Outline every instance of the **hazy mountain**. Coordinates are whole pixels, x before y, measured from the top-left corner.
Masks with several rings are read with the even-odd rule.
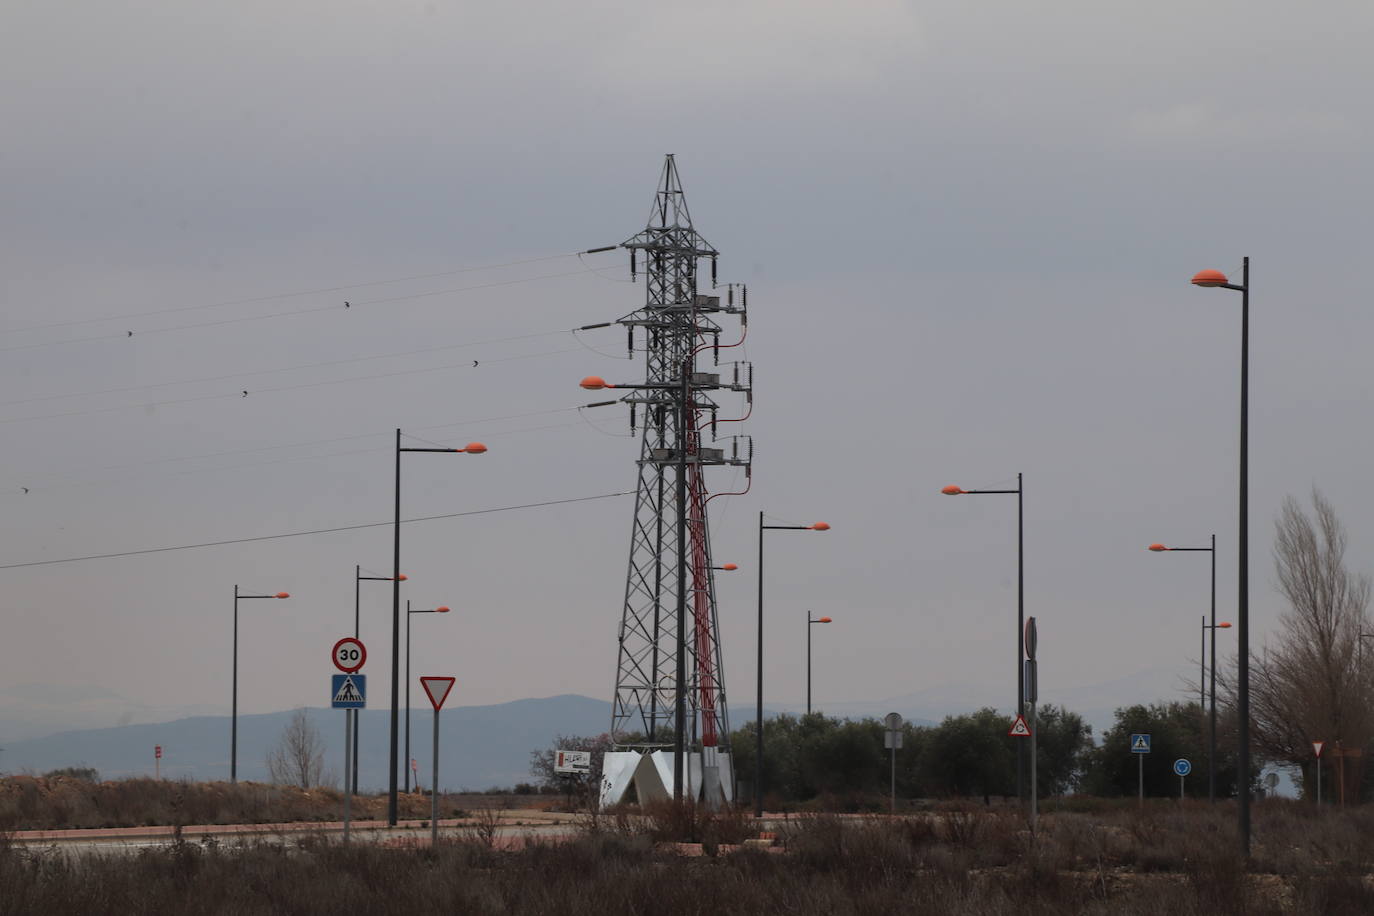
[[[442,711],[440,729],[442,787],[480,789],[529,781],[529,752],[550,746],[556,734],[587,735],[606,732],[610,719],[610,703],[576,694],[481,706],[455,707]],[[162,775],[203,780],[228,779],[231,718],[223,716],[195,716],[167,722],[72,731],[5,743],[0,765],[4,772],[41,772],[66,766],[92,766],[106,779],[154,773],[154,745],[163,746]],[[267,780],[266,754],[278,741],[293,711],[238,717],[238,777],[243,780]],[[389,709],[371,708],[360,714],[360,788],[384,789],[388,779]],[[344,713],[329,709],[310,709],[306,712],[326,743],[326,769],[343,776]],[[433,711],[426,705],[411,710],[411,756],[418,760],[421,785],[429,785],[432,754]],[[406,745],[404,708],[399,726],[402,754]]]

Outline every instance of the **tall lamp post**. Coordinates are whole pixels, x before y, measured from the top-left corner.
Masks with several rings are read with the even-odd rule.
[[[811,715],[812,709],[812,646],[811,627],[816,624],[828,624],[832,622],[832,618],[825,616],[818,618],[812,618],[809,609],[807,615],[808,622],[807,629],[807,715]]]
[[[402,430],[396,429],[395,452],[395,496],[393,572],[393,611],[391,683],[391,716],[390,721],[388,822],[391,827],[397,824],[398,808],[399,697],[400,587],[401,578],[400,545],[401,511],[401,457],[404,452],[427,452],[481,454],[487,451],[486,446],[478,442],[470,443],[463,448],[418,448],[401,446]]]
[[[411,758],[410,731],[411,712],[410,697],[410,688],[411,684],[410,671],[411,642],[410,635],[410,616],[416,614],[439,613],[448,613],[451,608],[442,605],[433,609],[411,609],[411,602],[407,599],[406,606],[407,619],[406,624],[405,699],[405,753],[406,759],[405,774],[405,792],[410,793],[410,764]]]
[[[757,673],[756,744],[754,799],[756,818],[763,818],[763,790],[764,734],[763,707],[763,635],[764,629],[763,606],[763,586],[764,582],[763,561],[764,532],[770,530],[826,531],[831,528],[826,522],[817,522],[811,525],[765,525],[764,513],[760,510],[759,517],[758,558]]]
[[[1240,783],[1239,828],[1243,853],[1248,859],[1251,844],[1250,749],[1249,621],[1248,604],[1248,375],[1249,257],[1244,257],[1242,269],[1242,283],[1231,284],[1225,274],[1217,270],[1204,270],[1193,276],[1191,283],[1203,287],[1219,287],[1240,292],[1242,302],[1240,380],[1238,552],[1238,595],[1237,602],[1238,636],[1237,707],[1239,738],[1239,775]]]
[[[1211,699],[1208,758],[1209,770],[1209,801],[1215,802],[1215,761],[1217,716],[1216,707],[1216,646],[1215,631],[1218,627],[1216,620],[1216,535],[1212,534],[1210,547],[1168,547],[1161,543],[1150,544],[1149,550],[1156,552],[1206,552],[1210,554],[1211,576],[1210,619],[1211,625],[1207,626],[1207,618],[1203,620],[1203,637],[1208,629],[1212,629],[1213,635],[1211,657]],[[1205,682],[1202,686],[1202,705],[1206,707],[1206,687]],[[1206,672],[1202,673],[1202,680],[1206,681]],[[1227,623],[1221,628],[1229,628],[1231,624]],[[1206,651],[1204,642],[1203,654],[1205,658]]]
[[[272,594],[260,594],[248,595],[240,594],[238,585],[234,586],[232,673],[231,730],[231,783],[236,783],[237,761],[237,660],[238,638],[238,604],[241,599],[286,599],[291,596],[285,591]]]
[[[360,565],[355,565],[355,618],[354,639],[360,639],[360,581],[392,581],[394,577],[376,576],[362,576]],[[354,715],[353,742],[351,750],[352,762],[352,794],[358,794],[358,770],[360,739],[360,720],[355,711]],[[406,581],[407,577],[403,574],[399,576],[399,581]]]
[[[1015,494],[1017,498],[1017,529],[1018,539],[1017,562],[1018,569],[1017,590],[1018,615],[1017,620],[1015,682],[1017,686],[1016,716],[1022,715],[1025,710],[1025,688],[1023,671],[1025,618],[1024,601],[1023,475],[1018,473],[1016,489],[987,489],[965,490],[956,485],[945,486],[941,491],[944,495],[972,495]],[[1018,799],[1023,798],[1023,782],[1024,760],[1023,743],[1017,741],[1017,771],[1016,778]]]

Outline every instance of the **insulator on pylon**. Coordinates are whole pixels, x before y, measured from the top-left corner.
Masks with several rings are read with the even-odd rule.
[[[627,325],[627,345],[628,349],[627,354],[627,358],[633,358],[634,346],[633,329],[633,325]]]
[[[738,459],[738,437],[732,437],[732,443],[731,441],[732,451],[732,459]]]
[[[714,364],[718,366],[719,364],[719,347],[720,335],[718,331],[713,333],[713,354]]]
[[[630,402],[630,414],[629,416],[630,430],[632,434],[636,431],[636,406],[634,402]]]
[[[733,364],[733,384],[738,387],[739,384],[739,363],[737,362]]]
[[[727,306],[733,307],[734,301],[734,283],[727,286]]]
[[[633,281],[636,277],[636,249],[631,248],[630,268]]]
[[[713,408],[711,412],[711,429],[713,440],[717,435],[717,411]]]
[[[713,256],[710,261],[711,267],[711,278],[713,289],[717,284],[717,258]]]

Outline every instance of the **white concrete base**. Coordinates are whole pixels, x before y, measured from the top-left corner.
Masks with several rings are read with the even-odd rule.
[[[603,760],[600,802],[603,807],[620,803],[629,798],[636,798],[640,804],[672,799],[674,795],[674,754],[670,751],[659,750],[646,754],[635,751],[614,751],[606,753]],[[687,753],[685,761],[685,797],[704,802],[713,809],[733,800],[733,778],[730,755],[707,748],[707,767],[703,770],[701,753]]]

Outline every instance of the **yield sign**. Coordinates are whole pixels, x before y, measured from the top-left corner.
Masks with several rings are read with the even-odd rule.
[[[441,709],[455,682],[455,677],[421,677],[420,681],[436,712]]]
[[[1325,741],[1313,741],[1312,743],[1314,754],[1317,758],[1321,757]]]
[[[1031,737],[1031,732],[1023,716],[1018,714],[1012,725],[1008,735],[1014,737]]]

